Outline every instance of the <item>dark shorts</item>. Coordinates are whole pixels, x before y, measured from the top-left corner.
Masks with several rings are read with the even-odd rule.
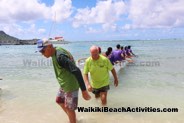
[[[58,93],[56,97],[56,101],[58,104],[62,104],[63,103],[65,107],[69,108],[71,110],[76,110],[78,105],[78,90],[70,92],[64,92],[64,90],[63,89],[59,89]]]
[[[99,94],[101,93],[99,92],[106,92],[110,89],[109,85],[96,89],[94,88],[92,89],[92,93],[96,95]]]

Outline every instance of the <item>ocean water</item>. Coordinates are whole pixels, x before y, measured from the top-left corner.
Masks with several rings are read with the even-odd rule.
[[[136,41],[113,41],[83,42],[73,42],[69,44],[58,44],[54,46],[61,46],[71,52],[76,60],[82,58],[89,56],[89,48],[93,45],[97,45],[101,47],[102,51],[106,51],[107,47],[111,46],[111,47],[115,48],[116,44],[127,45],[131,45],[134,52],[138,57],[134,58],[134,64],[127,64],[125,68],[118,69],[117,73],[119,80],[119,86],[115,88],[112,82],[108,94],[108,102],[107,106],[111,108],[131,107],[132,108],[140,107],[165,108],[177,108],[179,112],[77,112],[77,118],[79,123],[123,123],[121,122],[130,123],[180,123],[184,122],[183,116],[184,114],[184,49],[184,40],[162,40],[146,41],[142,40]],[[46,59],[38,53],[35,53],[36,49],[36,45],[2,45],[0,48],[0,78],[4,79],[0,81],[0,123],[68,123],[68,119],[66,115],[55,102],[55,97],[59,87],[55,77],[51,59]],[[100,100],[96,100],[91,93],[92,98],[90,101],[86,101],[81,97],[81,93],[79,93],[79,107],[101,107]]]

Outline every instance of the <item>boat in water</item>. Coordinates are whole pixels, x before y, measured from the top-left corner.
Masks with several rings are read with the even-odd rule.
[[[49,41],[53,43],[51,44],[67,44],[71,42],[65,41],[63,37],[59,36],[60,37],[50,38],[49,37]]]

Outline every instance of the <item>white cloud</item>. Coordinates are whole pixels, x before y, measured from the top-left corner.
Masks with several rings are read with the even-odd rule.
[[[42,35],[43,38],[45,36],[45,32],[46,32],[44,28],[39,28],[37,29],[35,25],[36,24],[32,24],[27,27],[25,27],[18,25],[14,23],[10,24],[0,24],[0,29],[1,29],[6,33],[12,36],[14,36],[21,39],[29,39],[29,38],[31,39],[37,37],[39,37],[39,35]]]
[[[116,24],[106,23],[102,25],[102,30],[103,28],[104,32],[106,32],[110,30],[113,31],[117,31],[118,29],[117,25]]]
[[[131,19],[132,23],[131,27],[132,26],[134,28],[166,28],[171,27],[184,26],[184,9],[183,4],[184,6],[184,1],[182,0],[131,0],[130,4],[129,19]]]
[[[72,1],[70,0],[55,0],[55,2],[53,6],[51,7],[52,15],[52,20],[59,22],[64,20],[68,18],[69,18],[72,13]]]
[[[30,1],[14,0],[1,0],[0,3],[0,21],[1,23],[2,19],[6,21],[8,24],[8,22],[21,21],[31,21],[37,19],[41,17],[43,17],[43,11],[46,7],[45,4],[41,4],[39,3],[35,0]]]
[[[86,32],[87,33],[98,33],[100,31],[91,27],[89,27]]]
[[[46,4],[44,3],[38,2],[41,0],[28,0],[30,1],[22,0],[0,0],[0,22],[6,23],[14,21],[33,21],[39,19],[48,19],[52,20],[55,19],[55,12],[56,14],[56,19],[58,22],[67,19],[71,15],[71,11],[72,5],[71,0],[55,0],[53,6],[46,6]]]
[[[41,29],[38,29],[38,33],[41,34],[45,33],[47,31],[43,28],[39,28]]]
[[[82,26],[86,28],[88,33],[95,33],[111,31],[116,31],[122,29],[123,31],[137,28],[163,28],[180,27],[184,27],[184,0],[97,0],[96,4],[96,6],[89,8],[90,7],[82,8],[73,8],[72,4],[72,0],[52,0],[55,2],[51,5],[48,5],[41,0],[0,0],[0,29],[11,35],[21,36],[25,37],[38,36],[38,37],[48,35],[47,33],[48,29],[45,25],[46,25],[52,21],[62,22],[69,19],[75,9],[76,13],[73,18],[72,23],[73,27],[77,28]],[[64,35],[60,28],[56,34]],[[35,22],[40,19],[42,21]],[[47,29],[44,29],[45,26]],[[55,32],[58,30],[54,30]]]
[[[13,23],[11,24],[0,24],[0,30],[1,28],[4,32],[5,30],[5,33],[9,34],[13,36],[13,35],[18,34],[20,33],[20,35],[23,31],[22,27],[19,25]]]
[[[2,30],[11,35],[21,36],[26,37],[30,37],[30,35],[35,36],[40,36],[37,34],[43,34],[47,31],[46,30],[42,28],[38,28],[34,23],[38,20],[43,20],[43,24],[46,20],[50,20],[60,22],[69,18],[72,12],[72,4],[71,0],[55,0],[53,4],[54,5],[48,6],[44,3],[43,3],[39,0],[0,0],[0,30]]]
[[[123,15],[125,12],[125,5],[123,1],[121,0],[117,0],[115,1],[111,0],[107,0],[105,1],[98,1],[96,7],[91,8],[91,9],[87,7],[88,8],[79,9],[78,8],[77,13],[74,17],[73,22],[73,27],[80,27],[81,25],[96,24],[105,24],[110,23],[108,24],[113,24],[118,20],[120,19],[121,15]]]
[[[126,24],[121,28],[127,30],[131,29],[131,25],[130,24]]]

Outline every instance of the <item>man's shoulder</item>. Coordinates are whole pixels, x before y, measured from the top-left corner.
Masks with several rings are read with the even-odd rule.
[[[85,62],[91,62],[92,58],[91,57],[87,57],[89,58],[86,58]]]
[[[108,60],[108,58],[102,55],[100,55],[100,59],[103,60]]]
[[[56,48],[56,58],[60,58],[62,56],[66,56],[66,54],[63,50]]]

